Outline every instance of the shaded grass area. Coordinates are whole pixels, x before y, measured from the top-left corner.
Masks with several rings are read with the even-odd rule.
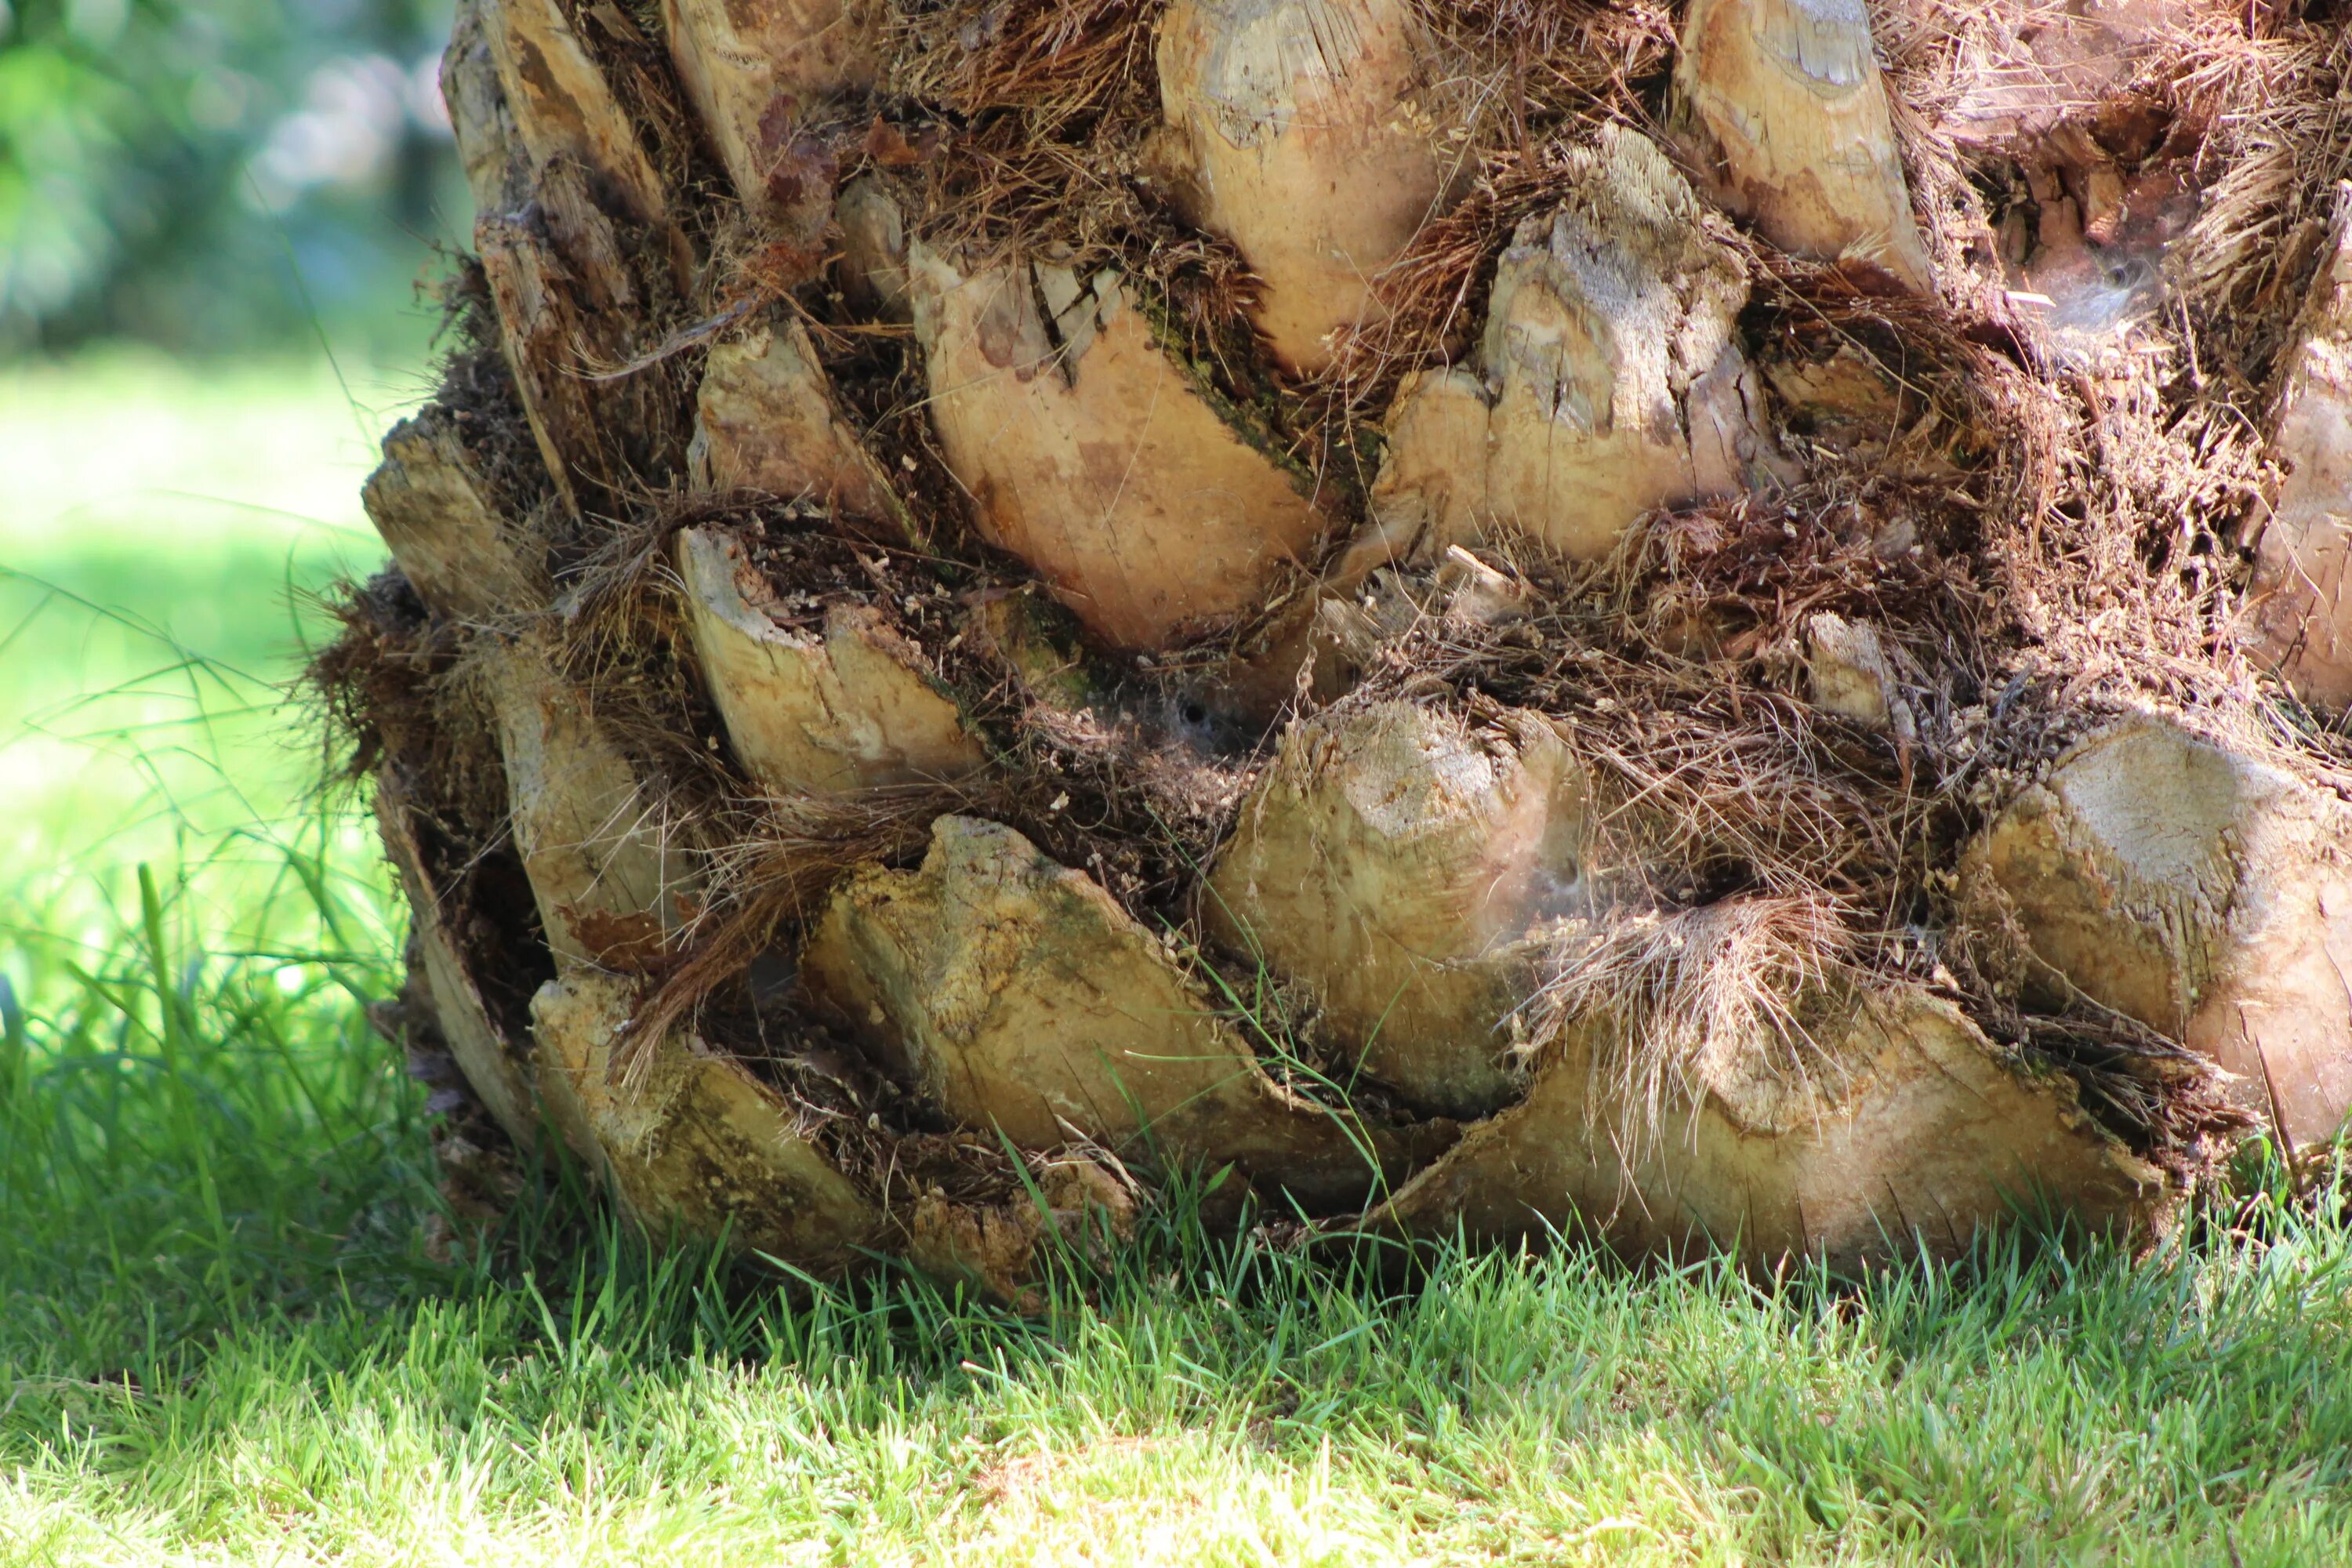
[[[277,690],[293,648],[286,591],[327,566],[274,535],[224,527],[161,564],[106,532],[43,545],[42,582],[73,584],[87,637],[19,636],[0,651],[0,684],[89,720],[70,780],[8,772],[13,853],[0,886],[0,1562],[711,1563],[2061,1562],[2304,1564],[2352,1561],[2352,1220],[2336,1199],[2294,1194],[2261,1156],[2151,1258],[2002,1242],[1957,1268],[1759,1283],[1720,1268],[1633,1271],[1569,1244],[1543,1258],[1449,1253],[1402,1281],[1202,1230],[1182,1191],[1150,1213],[1139,1243],[1106,1266],[1062,1260],[1041,1317],[1016,1319],[899,1274],[835,1290],[730,1273],[708,1251],[654,1252],[611,1225],[566,1171],[551,1171],[495,1230],[450,1248],[431,1185],[425,1099],[362,1012],[393,985],[399,918],[351,802],[306,796]],[[163,672],[146,729],[84,697]],[[192,592],[212,603],[217,636],[173,618]]]

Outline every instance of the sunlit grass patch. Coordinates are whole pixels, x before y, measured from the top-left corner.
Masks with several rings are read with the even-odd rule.
[[[94,865],[171,854],[187,828],[213,835],[278,815],[316,784],[321,772],[309,736],[289,724],[286,683],[323,623],[311,596],[339,575],[370,571],[382,555],[357,503],[359,483],[374,461],[372,430],[422,391],[405,374],[308,361],[180,364],[151,354],[121,353],[0,369],[0,910],[46,906],[56,887]]]
[[[173,1375],[28,1379],[0,1440],[19,1480],[0,1500],[0,1528],[81,1536],[103,1521],[145,1542],[135,1554],[348,1561],[1108,1563],[2155,1561],[2335,1562],[2347,1545],[2344,1231],[2278,1212],[2267,1247],[2079,1266],[2011,1250],[1849,1289],[1806,1279],[1762,1288],[1718,1268],[1640,1278],[1571,1249],[1545,1260],[1458,1256],[1393,1289],[1247,1241],[1203,1247],[1174,1220],[1111,1272],[1061,1288],[1043,1319],[1022,1322],[904,1279],[808,1300],[723,1279],[707,1258],[656,1258],[606,1226],[559,1258],[426,1275],[394,1301],[339,1300],[238,1324]]]

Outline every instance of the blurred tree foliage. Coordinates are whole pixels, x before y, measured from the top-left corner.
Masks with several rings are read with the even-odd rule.
[[[426,268],[428,241],[463,237],[470,219],[435,79],[450,0],[0,0],[0,353],[63,350],[98,337],[134,337],[181,353],[291,345],[322,329],[340,338],[412,339],[409,281]]]

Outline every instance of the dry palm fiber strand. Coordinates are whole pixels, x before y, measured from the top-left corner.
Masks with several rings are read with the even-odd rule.
[[[1803,258],[1697,200],[1687,245],[1740,282],[1723,332],[1762,447],[1742,486],[1644,504],[1605,552],[1562,548],[1509,530],[1398,523],[1399,398],[1440,384],[1502,397],[1501,314],[1563,202],[1587,202],[1608,149],[1678,143],[1674,22],[1663,10],[1524,3],[1412,7],[1421,68],[1398,101],[1441,167],[1430,216],[1369,279],[1370,307],[1318,363],[1266,325],[1285,275],[1173,197],[1160,44],[1177,2],[877,6],[873,79],[800,110],[792,157],[886,192],[911,240],[1027,294],[1061,361],[1003,368],[1074,419],[1106,371],[1046,279],[1118,271],[1149,327],[1138,359],[1313,506],[1305,541],[1232,605],[1139,648],[1099,630],[1085,590],[1039,565],[996,492],[1030,478],[977,472],[943,416],[933,318],[879,310],[841,282],[835,233],[815,241],[666,155],[700,259],[691,310],[663,303],[616,375],[667,377],[686,404],[719,351],[805,337],[820,384],[912,526],[824,497],[711,491],[647,461],[568,514],[509,486],[546,552],[547,601],[465,620],[414,605],[363,615],[322,671],[378,758],[426,779],[452,865],[503,856],[495,760],[457,756],[467,682],[529,641],[639,784],[635,825],[696,871],[658,940],[593,953],[636,987],[618,1070],[636,1082],[675,1033],[752,1066],[893,1215],[936,1185],[954,1203],[1002,1197],[1008,1168],[902,1189],[894,1162],[957,1122],[892,1051],[952,1033],[884,1013],[824,1019],[778,1004],[818,925],[936,891],[946,822],[997,824],[1102,899],[1090,914],[1188,984],[1245,1039],[1289,1089],[1360,1072],[1381,1130],[1446,1121],[1409,1081],[1385,1079],[1331,989],[1215,938],[1203,880],[1241,838],[1251,802],[1312,784],[1314,751],[1415,712],[1469,772],[1535,766],[1530,715],[1578,770],[1594,866],[1580,898],[1506,933],[1519,990],[1488,1043],[1515,1042],[1508,1094],[1475,1108],[1491,1132],[1569,1052],[1585,1051],[1587,1117],[1623,1116],[1640,1158],[1664,1158],[1675,1120],[1737,1079],[1835,1105],[1907,1007],[1952,1007],[2026,1083],[2057,1067],[2097,1119],[2185,1180],[2234,1119],[2177,1036],[2085,994],[2050,994],[2023,925],[1990,916],[1956,868],[2074,746],[2142,713],[2331,797],[2346,793],[2342,736],[2295,708],[2235,640],[2248,573],[2239,540],[2276,489],[2269,408],[2346,167],[2337,30],[2202,12],[2151,38],[2100,87],[2106,121],[1984,130],[1968,66],[2000,16],[1918,6],[1874,18],[1935,289],[1908,289],[1867,252]],[[772,633],[813,646],[850,609],[974,749],[969,770],[831,795],[765,788],[718,703],[681,552],[688,538],[722,542]],[[651,147],[682,146],[683,98],[654,86],[620,94]],[[1835,647],[1864,649],[1877,703],[1848,711],[1823,696]],[[510,402],[483,447],[503,473],[536,457]],[[2050,258],[2079,254],[2139,269],[2070,295]],[[661,55],[597,43],[608,70],[653,70]],[[1465,572],[1510,607],[1489,615],[1465,597]],[[1006,644],[1007,605],[1024,606],[1034,647]]]

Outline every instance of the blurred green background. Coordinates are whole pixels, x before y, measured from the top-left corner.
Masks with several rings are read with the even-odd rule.
[[[0,353],[65,353],[108,342],[136,342],[178,354],[240,354],[308,348],[319,339],[393,357],[414,350],[417,323],[402,307],[433,243],[463,235],[467,218],[436,76],[449,16],[447,0],[0,0]]]
[[[321,1289],[369,1215],[383,1212],[395,1265],[409,1255],[430,1183],[394,1176],[421,1161],[420,1090],[368,1033],[361,1005],[393,989],[401,924],[357,792],[329,787],[321,729],[304,710],[298,673],[329,625],[321,600],[337,578],[371,573],[383,555],[357,500],[382,429],[428,391],[440,247],[462,243],[472,219],[436,84],[448,0],[0,0],[0,1389],[36,1367],[123,1364],[125,1310],[151,1320],[136,1337],[175,1344],[236,1299],[227,1281],[282,1277],[293,1290]]]
[[[286,718],[289,679],[320,625],[312,595],[340,574],[367,572],[379,554],[356,500],[379,431],[426,391],[439,248],[462,244],[472,221],[436,84],[448,0],[0,0],[0,970],[20,993],[33,983],[26,943],[61,935],[133,861],[299,807],[315,795],[320,759]]]

